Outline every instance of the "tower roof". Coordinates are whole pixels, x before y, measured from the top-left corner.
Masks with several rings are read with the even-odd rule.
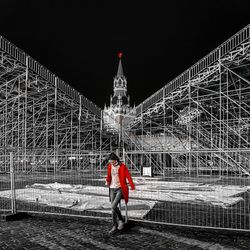
[[[123,69],[121,59],[122,55],[121,51],[118,55],[119,59],[119,63],[118,67],[117,76],[123,76]]]

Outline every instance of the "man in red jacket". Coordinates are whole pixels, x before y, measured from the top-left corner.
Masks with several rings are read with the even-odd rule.
[[[124,199],[126,204],[128,203],[129,191],[127,184],[126,179],[128,180],[132,190],[136,189],[135,188],[135,187],[128,169],[125,164],[121,163],[118,156],[113,153],[111,153],[109,157],[108,171],[106,179],[106,183],[109,187],[110,191],[110,197],[112,212],[113,227],[110,231],[111,234],[117,230],[115,229],[122,230],[124,225],[124,221],[118,206],[119,203],[122,198]],[[118,219],[118,224],[117,221],[117,217]]]

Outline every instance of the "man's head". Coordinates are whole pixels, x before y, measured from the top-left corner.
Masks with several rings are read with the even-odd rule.
[[[117,165],[119,162],[120,161],[118,156],[114,153],[111,153],[109,157],[109,162],[114,165]]]

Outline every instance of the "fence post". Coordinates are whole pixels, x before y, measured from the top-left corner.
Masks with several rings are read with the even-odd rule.
[[[12,214],[15,214],[16,212],[16,204],[15,189],[15,185],[14,187],[15,181],[14,171],[13,156],[13,152],[10,152],[10,171],[11,187],[11,210]]]

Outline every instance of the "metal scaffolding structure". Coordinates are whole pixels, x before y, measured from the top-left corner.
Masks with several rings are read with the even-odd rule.
[[[136,107],[136,117],[130,124],[126,134],[134,136],[132,150],[129,155],[142,159],[141,165],[151,165],[157,175],[165,175],[169,173],[180,172],[197,175],[204,174],[216,174],[220,176],[232,175],[236,176],[249,175],[250,161],[249,147],[250,143],[249,130],[250,125],[249,120],[250,104],[249,100],[250,92],[250,24],[236,34],[158,91]]]
[[[103,111],[93,103],[18,48],[0,36],[0,190],[0,210],[16,210],[87,215],[93,215],[105,206],[105,201],[101,202],[103,197],[108,195],[103,182],[106,169],[106,156],[112,151],[116,151],[129,167],[134,177],[148,175],[160,178],[159,181],[143,179],[136,179],[138,193],[134,193],[131,200],[135,202],[130,209],[136,208],[134,214],[143,220],[172,224],[229,229],[250,230],[249,208],[250,170],[250,24],[236,34],[136,107],[136,117],[126,126],[120,125],[118,130],[103,125]],[[86,204],[91,201],[98,207],[90,213]],[[59,182],[68,185],[84,185],[75,187],[64,186],[53,191]],[[228,196],[229,190],[233,193],[233,197]],[[43,193],[44,188],[52,193]],[[71,192],[76,192],[78,196],[74,196]],[[88,194],[98,195],[94,198]],[[39,188],[39,194],[34,194]],[[142,210],[148,211],[142,215]],[[14,204],[13,199],[19,201]]]
[[[0,170],[4,171],[9,168],[8,152],[12,151],[15,157],[14,161],[18,170],[29,171],[57,171],[61,169],[77,167],[79,169],[84,168],[85,164],[83,155],[95,152],[100,148],[100,137],[101,109],[85,97],[79,93],[32,58],[2,37],[0,37],[0,111],[1,115],[0,122],[0,139],[1,161]]]

